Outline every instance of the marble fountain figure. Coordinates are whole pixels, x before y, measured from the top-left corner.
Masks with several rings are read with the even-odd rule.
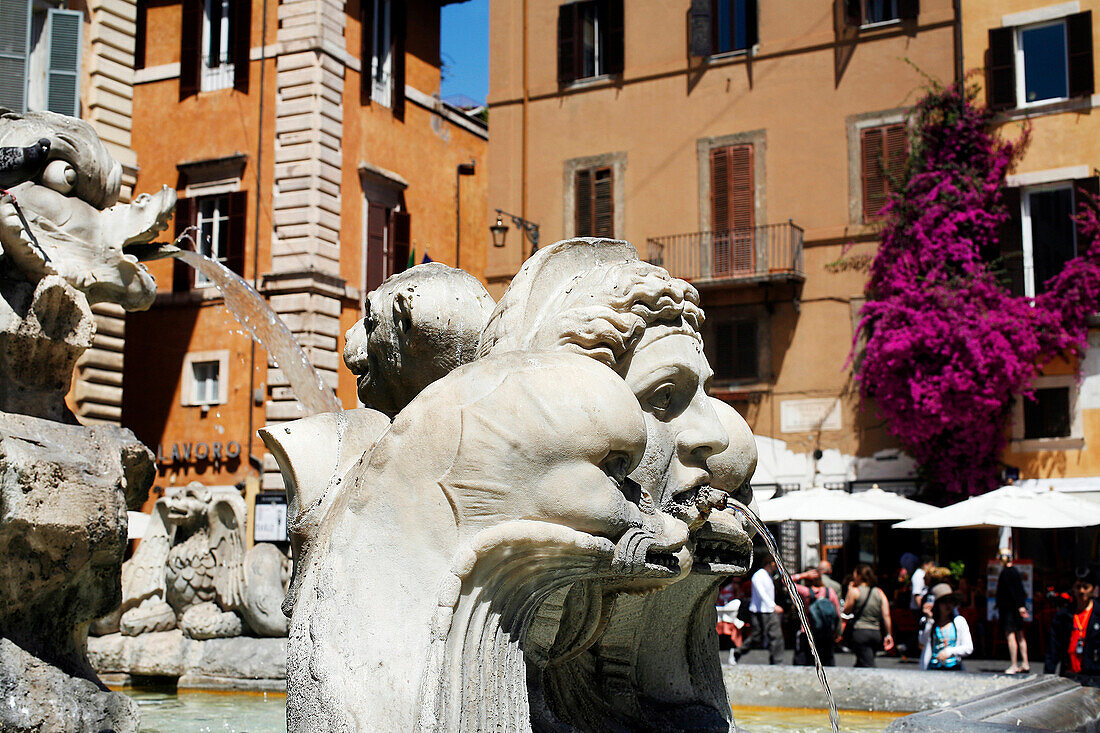
[[[154,477],[153,455],[128,430],[108,425],[80,427],[64,403],[76,359],[91,345],[96,330],[90,304],[113,301],[130,310],[148,308],[155,295],[155,282],[127,247],[144,245],[166,227],[176,196],[170,189],[120,204],[121,168],[87,123],[57,114],[0,112],[0,147],[5,148],[4,190],[0,197],[0,607],[0,731],[136,731],[136,707],[126,696],[111,692],[99,681],[84,652],[88,623],[116,608],[120,600],[120,571],[127,538],[126,511],[142,502]],[[39,146],[45,159],[23,167],[27,157],[9,152]]]
[[[641,260],[628,242],[583,239],[557,243],[529,259],[491,315],[474,360],[409,393],[417,395],[390,421],[370,408],[310,418],[260,431],[279,462],[289,489],[291,537],[301,549],[285,609],[292,615],[288,667],[289,730],[731,730],[733,724],[719,665],[713,601],[722,578],[745,571],[751,563],[751,532],[726,502],[750,503],[756,445],[743,419],[704,393],[709,374],[699,331],[703,316],[694,287]],[[387,324],[416,323],[418,308],[392,307],[394,287],[384,284],[367,333],[401,333]],[[373,363],[408,363],[385,352],[403,345],[392,336],[377,340]],[[349,368],[363,362],[349,332]],[[434,279],[408,274],[425,291]]]

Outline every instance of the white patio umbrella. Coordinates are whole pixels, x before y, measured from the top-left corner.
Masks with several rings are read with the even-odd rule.
[[[907,498],[892,492],[885,491],[876,486],[871,489],[853,494],[860,499],[896,511],[907,519],[917,517],[938,510],[935,506]]]
[[[841,522],[858,522],[891,521],[907,517],[906,513],[862,499],[863,494],[851,494],[841,490],[813,488],[789,493],[777,498],[759,502],[759,516],[763,522],[800,521]]]
[[[986,494],[980,495],[894,525],[897,529],[918,529],[1008,527],[1039,529],[1067,528],[1100,525],[1100,505],[1057,491],[1043,491],[1012,486],[1005,486]]]

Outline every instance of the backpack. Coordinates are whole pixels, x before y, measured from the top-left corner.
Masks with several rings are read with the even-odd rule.
[[[808,612],[811,628],[815,636],[824,635],[831,638],[839,620],[835,604],[829,598],[827,588],[825,595],[816,599],[809,607]]]

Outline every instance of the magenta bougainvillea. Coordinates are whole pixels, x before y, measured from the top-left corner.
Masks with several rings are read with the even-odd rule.
[[[905,174],[884,209],[880,248],[872,264],[859,330],[866,341],[854,373],[863,399],[874,403],[889,429],[919,464],[930,485],[954,493],[980,493],[996,487],[1012,399],[1029,394],[1029,385],[1045,364],[1058,355],[1078,356],[1087,343],[1087,317],[1100,306],[1100,226],[1094,203],[1083,207],[1077,219],[1083,254],[1070,262],[1037,298],[1015,297],[999,282],[990,254],[998,251],[998,231],[1009,216],[1002,201],[1006,173],[1026,148],[1028,131],[1017,141],[1002,140],[991,131],[991,112],[974,104],[976,89],[964,84],[934,86],[910,113],[910,152]]]

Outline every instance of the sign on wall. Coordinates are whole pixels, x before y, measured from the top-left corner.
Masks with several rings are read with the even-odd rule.
[[[786,433],[809,432],[815,432],[819,430],[842,430],[841,405],[838,398],[818,398],[818,399],[784,400],[780,404],[781,432]]]
[[[254,511],[254,518],[253,541],[258,542],[287,542],[287,510],[286,497],[283,492],[262,492],[256,496]]]

